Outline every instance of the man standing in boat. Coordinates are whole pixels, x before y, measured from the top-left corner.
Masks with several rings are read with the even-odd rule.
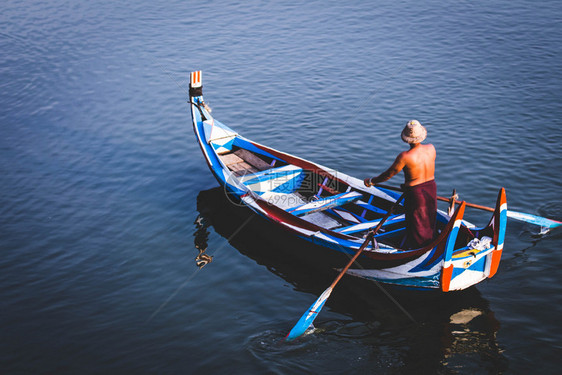
[[[434,236],[437,210],[436,185],[434,178],[436,151],[432,144],[420,144],[427,137],[427,130],[416,120],[410,120],[401,133],[402,140],[410,145],[410,149],[402,152],[397,156],[394,162],[386,171],[375,177],[365,179],[364,184],[368,187],[386,181],[404,169],[405,181],[404,185],[405,199],[406,235],[403,247],[412,249],[421,247],[430,243]]]

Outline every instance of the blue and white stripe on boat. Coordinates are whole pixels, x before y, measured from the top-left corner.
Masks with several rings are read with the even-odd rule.
[[[305,176],[302,168],[297,167],[293,165],[287,165],[281,167],[267,170],[239,177],[238,179],[251,190],[257,194],[261,195],[267,192],[286,193],[291,193],[299,188]]]
[[[297,216],[301,216],[310,213],[325,210],[329,208],[340,206],[357,200],[362,197],[362,194],[357,192],[347,192],[324,198],[321,198],[315,201],[298,206],[292,208],[287,210],[289,212]]]
[[[362,231],[376,227],[380,222],[380,220],[375,220],[373,221],[364,222],[358,224],[336,229],[334,230],[337,232],[348,234]],[[405,219],[405,215],[397,215],[389,217],[383,225],[387,225],[394,224]]]
[[[222,139],[226,138],[231,139],[239,135],[238,133],[231,129],[227,126],[218,121],[211,118],[212,119],[203,121],[204,130],[206,138],[206,142],[208,143]]]

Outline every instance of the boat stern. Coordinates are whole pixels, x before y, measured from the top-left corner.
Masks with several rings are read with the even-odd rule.
[[[451,219],[454,223],[446,242],[444,253],[443,268],[442,266],[440,282],[442,291],[445,292],[456,289],[456,283],[452,281],[458,276],[458,269],[452,259],[458,234],[461,227],[466,205],[463,201],[453,215]]]
[[[492,242],[494,246],[494,250],[487,256],[487,266],[485,271],[488,278],[494,277],[498,269],[503,249],[507,223],[507,206],[505,189],[502,187],[498,195],[495,211],[490,224],[493,229],[493,237]]]
[[[458,232],[462,231],[466,232],[463,236],[451,237],[451,242],[447,242],[441,279],[441,287],[444,292],[465,289],[480,282],[485,279],[493,277],[497,271],[501,258],[504,242],[507,219],[507,208],[505,190],[503,187],[499,193],[495,210],[488,226],[480,230],[467,228],[462,222],[462,216],[454,222]],[[463,238],[468,238],[468,232],[471,237],[470,242],[463,244]],[[464,201],[457,211],[464,210]]]

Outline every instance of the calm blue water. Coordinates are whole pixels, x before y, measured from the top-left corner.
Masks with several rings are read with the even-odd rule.
[[[416,118],[426,125],[437,152],[438,194],[448,196],[454,187],[466,201],[492,206],[500,186],[507,188],[509,208],[560,219],[562,215],[561,182],[562,11],[558,1],[315,1],[303,2],[139,1],[126,5],[111,1],[4,1],[0,7],[0,253],[0,373],[184,373],[188,374],[417,373],[556,373],[561,364],[562,346],[561,230],[537,238],[540,228],[510,220],[499,274],[464,293],[443,297],[405,294],[352,280],[343,280],[316,321],[317,333],[287,345],[280,340],[335,276],[282,255],[288,242],[254,222],[242,213],[228,206],[206,165],[191,129],[187,100],[188,72],[201,69],[204,73],[204,90],[215,117],[250,138],[362,178],[382,172],[405,146],[398,136],[407,119]],[[200,271],[194,262],[199,247],[215,258]],[[483,225],[489,217],[469,210],[468,218]]]

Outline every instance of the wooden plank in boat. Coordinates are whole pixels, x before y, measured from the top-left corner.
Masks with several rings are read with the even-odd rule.
[[[249,164],[256,168],[260,171],[272,168],[270,164],[264,161],[250,152],[244,149],[239,149],[232,153],[242,159]]]
[[[247,169],[252,167],[243,162],[241,163],[230,164],[228,167],[233,171],[243,171]]]
[[[238,176],[240,176],[246,174],[252,174],[258,172],[258,170],[254,168],[250,165],[244,162],[240,163],[238,163],[230,165],[229,168]]]
[[[233,164],[242,163],[245,161],[238,156],[232,153],[229,154],[223,155],[221,155],[221,159],[226,166],[228,167]]]
[[[231,154],[221,155],[221,159],[226,166],[236,175],[238,176],[246,174],[255,173],[259,171],[247,163],[242,159],[238,156],[232,153]]]
[[[246,169],[242,169],[235,171],[233,171],[234,175],[238,177],[246,175],[251,174],[258,172],[259,171],[245,163],[247,167]]]

